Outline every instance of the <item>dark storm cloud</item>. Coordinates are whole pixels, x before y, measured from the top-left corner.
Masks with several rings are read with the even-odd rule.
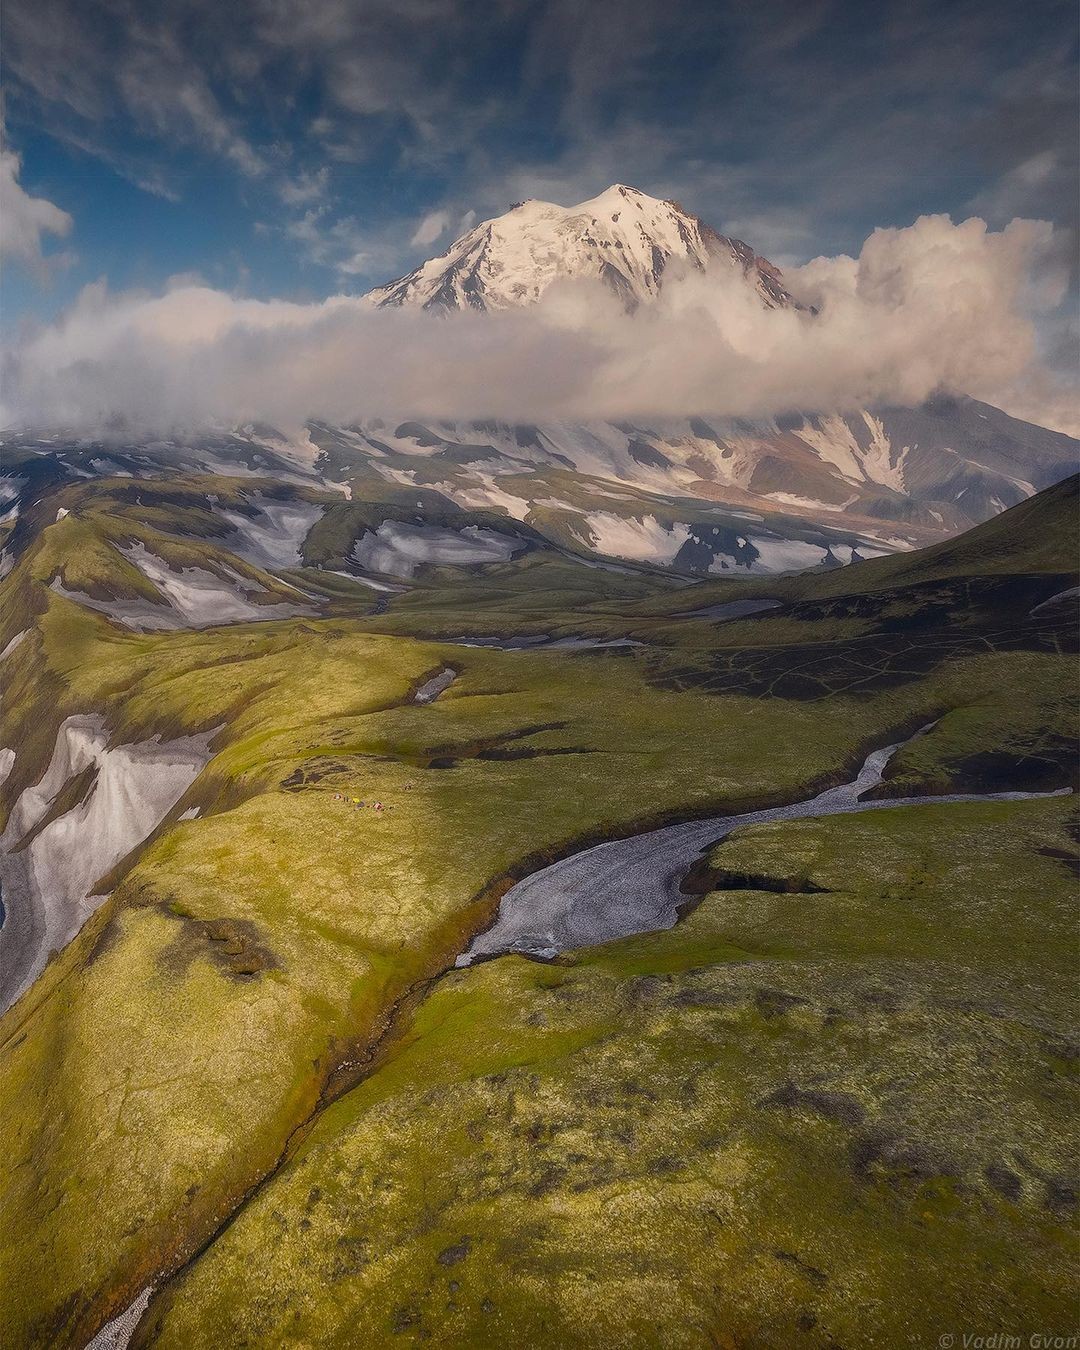
[[[755,246],[800,258],[857,245],[875,223],[906,224],[921,212],[983,205],[995,225],[1018,214],[1074,224],[1075,14],[1063,0],[910,1],[869,6],[859,0],[761,0],[757,3],[643,0],[251,0],[212,7],[198,0],[8,0],[5,19],[5,69],[17,117],[38,119],[63,135],[166,190],[182,191],[185,168],[173,157],[198,154],[223,160],[255,201],[265,192],[263,215],[316,208],[320,235],[342,219],[355,222],[338,254],[356,257],[359,232],[392,228],[404,261],[419,220],[435,211],[496,213],[519,194],[584,199],[614,180],[677,196],[725,229],[757,234]],[[303,196],[303,190],[322,172],[321,193]],[[329,246],[312,251],[324,266],[334,255]]]

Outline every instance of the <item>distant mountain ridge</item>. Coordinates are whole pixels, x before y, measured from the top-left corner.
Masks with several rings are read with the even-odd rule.
[[[161,477],[178,471],[265,477],[304,488],[329,488],[393,513],[389,534],[422,527],[503,530],[515,538],[539,539],[580,559],[655,568],[698,577],[823,569],[934,543],[981,523],[1073,473],[1080,462],[1080,442],[964,396],[938,396],[917,407],[869,407],[741,419],[688,408],[683,416],[649,420],[516,423],[435,419],[389,420],[366,412],[346,427],[315,420],[294,431],[256,424],[170,441],[97,442],[33,429],[3,438],[7,472],[0,486],[0,576],[22,546],[18,512],[32,506],[44,487],[95,476]],[[572,208],[530,200],[465,232],[444,254],[368,294],[372,305],[416,308],[428,312],[493,312],[533,304],[561,279],[598,279],[631,311],[654,303],[670,275],[726,268],[750,279],[763,307],[797,307],[778,269],[743,242],[723,236],[680,206],[618,184]]]
[[[565,503],[573,492],[550,490],[546,474],[563,470],[581,475],[581,496],[592,501],[599,483],[620,484],[685,504],[680,513],[689,520],[689,503],[757,513],[815,527],[828,560],[828,536],[843,528],[858,533],[866,544],[890,550],[916,547],[975,525],[1073,472],[1080,460],[1080,441],[1026,422],[970,398],[941,396],[917,407],[839,409],[831,413],[790,412],[757,419],[718,417],[690,408],[683,419],[511,428],[489,423],[425,422],[392,428],[379,421],[359,423],[352,431],[376,455],[410,458],[376,467],[405,481],[416,478],[415,457],[428,457],[423,482],[433,482],[437,466],[446,466],[437,489],[462,504],[495,504],[524,519],[535,503]],[[743,241],[726,237],[678,204],[617,183],[596,197],[569,208],[534,200],[515,204],[506,214],[473,226],[438,257],[368,293],[370,303],[435,311],[495,311],[535,304],[557,280],[599,279],[632,311],[655,302],[669,276],[727,267],[749,278],[765,308],[801,308],[776,267]],[[703,542],[685,539],[674,550],[654,539],[671,564],[705,570],[719,563]],[[675,524],[666,506],[657,518]]]
[[[665,568],[687,575],[738,575],[823,568],[934,543],[994,516],[1074,471],[1080,446],[1068,436],[1024,423],[976,400],[940,398],[918,408],[882,408],[829,416],[793,414],[755,421],[694,416],[651,424],[600,422],[578,424],[367,420],[344,427],[313,421],[297,435],[251,424],[231,432],[153,444],[88,442],[32,432],[5,439],[6,479],[0,479],[0,513],[28,507],[53,485],[96,476],[144,479],[194,472],[266,478],[298,487],[332,488],[357,502],[383,503],[412,528],[430,520],[445,530],[448,521],[534,534],[577,556]],[[0,570],[19,548],[21,527],[16,520],[7,555],[0,554]]]

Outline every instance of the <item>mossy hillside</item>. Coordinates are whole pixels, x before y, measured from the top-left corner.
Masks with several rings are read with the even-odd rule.
[[[1076,583],[1073,562],[1065,558],[1053,570],[998,574],[976,579],[949,575],[909,584],[872,586],[859,575],[866,562],[828,573],[834,593],[820,597],[803,593],[810,583],[806,576],[731,582],[667,596],[608,607],[608,626],[643,641],[662,645],[718,651],[743,646],[797,647],[804,644],[856,642],[888,635],[919,635],[947,628],[959,636],[1001,628],[1003,621],[1036,622],[1047,629],[1069,618],[1068,607],[1034,616],[1030,612],[1039,602]],[[690,617],[689,610],[745,599],[778,600],[779,607],[741,618],[716,620],[707,616]],[[837,579],[842,574],[847,584],[842,588]]]
[[[70,712],[107,710],[118,739],[142,739],[156,732],[177,734],[233,723],[255,687],[280,685],[283,697],[299,697],[307,708],[351,679],[354,647],[338,642],[347,632],[359,639],[364,627],[329,621],[294,621],[234,626],[215,632],[135,635],[116,628],[99,615],[49,593],[39,622],[40,638],[31,636],[4,662],[8,693],[0,723],[2,743],[16,745],[29,728],[53,728]],[[1072,729],[1073,682],[1067,663],[1038,653],[1014,653],[980,669],[997,671],[997,679],[960,688],[952,681],[949,696],[967,709],[964,718],[952,714],[950,727],[970,724],[965,740],[968,749],[1015,740],[1023,723],[1033,736],[1068,737]],[[622,662],[637,672],[644,662],[650,679],[661,678],[670,659],[679,664],[696,643],[711,643],[706,656],[721,642],[741,647],[776,645],[775,622],[767,617],[723,625],[702,636],[703,625],[685,623],[681,646],[659,651],[614,653],[601,659],[618,683],[615,667]],[[541,583],[553,569],[537,565],[488,581],[500,616],[546,610],[552,594]],[[563,603],[558,623],[523,618],[520,625],[569,632],[605,626],[606,621],[585,620],[571,583],[580,583],[581,570],[568,563],[565,589],[552,592]],[[442,625],[457,635],[477,618],[484,584],[457,582],[440,606]],[[9,799],[44,768],[41,756],[22,746],[8,788]],[[606,593],[596,606],[619,606],[619,589],[636,579],[592,571]],[[20,597],[13,577],[5,588],[13,632],[35,619],[11,603]],[[919,741],[902,753],[901,761],[927,753],[931,741]],[[310,660],[298,687],[297,643]],[[456,648],[444,652],[448,660],[459,662],[470,649]],[[792,658],[781,643],[777,658],[785,667]],[[1026,697],[1017,701],[1009,691],[1023,686]],[[518,665],[527,658],[519,652],[507,658]],[[379,630],[382,621],[368,621],[367,631]],[[642,694],[637,673],[630,684]],[[945,785],[940,764],[933,774]]]
[[[531,858],[644,823],[736,804],[806,796],[816,781],[837,775],[890,726],[929,717],[938,706],[1002,678],[991,656],[879,698],[815,705],[661,692],[644,682],[637,659],[452,649],[368,635],[345,621],[298,622],[195,633],[124,636],[60,601],[41,624],[49,663],[67,683],[71,707],[101,707],[124,739],[228,723],[216,758],[185,800],[217,811],[167,831],[132,870],[89,931],[52,964],[41,985],[6,1016],[0,1092],[9,1116],[8,1196],[35,1229],[35,1243],[4,1250],[6,1320],[30,1345],[89,1331],[155,1271],[195,1249],[275,1160],[340,1061],[360,1058],[405,989],[446,967],[490,912],[487,887]],[[410,687],[449,660],[462,672],[450,690],[428,708],[403,704]],[[77,1115],[40,1113],[36,1092],[80,1104]],[[72,1250],[67,1233],[87,1226],[93,1196],[95,1241]],[[379,817],[336,796],[379,798],[391,808]],[[160,1050],[182,1013],[183,1046]],[[130,1016],[80,1015],[84,1008],[130,1010]]]
[[[888,806],[847,817],[809,819],[742,829],[710,850],[705,865],[724,886],[710,893],[706,903],[723,914],[736,942],[748,950],[828,951],[842,960],[910,962],[964,982],[979,983],[986,1007],[999,1005],[1048,1033],[1066,1035],[1077,1004],[1071,978],[1077,952],[1074,928],[1075,889],[1070,883],[1080,852],[1076,798],[1070,796],[1046,800]],[[795,902],[786,887],[802,893]],[[749,905],[744,891],[756,892]],[[827,922],[827,935],[816,931]]]
[[[0,710],[0,742],[18,749],[17,770],[0,795],[0,804],[35,778],[26,775],[43,770],[40,755],[24,742],[42,728],[53,733],[66,713],[95,710],[95,698],[85,701],[72,687],[73,678],[84,664],[111,668],[114,692],[133,682],[125,661],[154,650],[153,640],[109,622],[103,615],[58,595],[48,585],[58,575],[69,588],[104,598],[138,599],[164,605],[164,596],[119,550],[118,544],[137,538],[174,567],[198,566],[228,577],[227,568],[252,581],[251,599],[271,603],[297,600],[296,591],[227,552],[157,534],[119,519],[105,523],[71,515],[40,531],[0,590],[0,640],[5,644],[21,632],[27,635],[4,662],[5,699]]]
[[[1076,533],[1080,518],[1080,477],[1073,475],[955,538],[918,550],[869,559],[852,566],[777,577],[736,578],[703,582],[694,588],[692,597],[667,597],[657,605],[641,606],[652,612],[680,612],[732,599],[771,596],[794,602],[826,599],[851,594],[864,594],[958,577],[1074,573],[1076,569]]]
[[[680,586],[651,577],[645,569],[635,577],[604,573],[603,594],[581,596],[571,616],[578,631],[590,636],[627,636],[655,645],[714,650],[743,646],[782,646],[867,639],[883,633],[923,632],[937,625],[968,631],[991,629],[1006,615],[1026,621],[1031,608],[1056,590],[1076,583],[1077,483],[1076,479],[1064,482],[960,537],[918,552],[874,559],[846,567],[788,576],[727,579]],[[465,580],[452,587],[420,588],[394,602],[392,613],[374,620],[383,631],[450,633],[456,620],[455,607],[474,614],[494,631],[498,622],[506,633],[525,631],[523,616],[506,613],[501,585],[486,593],[482,584]],[[686,613],[733,599],[780,599],[783,610],[720,623],[707,619],[687,620]],[[558,594],[544,615],[542,591],[534,595],[528,631],[559,631],[566,620]],[[505,569],[500,580],[521,599],[528,579],[540,580],[545,574],[532,559],[531,571]],[[559,589],[557,573],[549,574]]]
[[[959,578],[878,592],[867,605],[860,593],[823,602],[793,602],[782,610],[719,623],[708,619],[639,618],[632,588],[652,581],[604,574],[605,594],[593,600],[560,588],[558,569],[536,559],[530,567],[415,591],[396,599],[390,611],[368,621],[371,631],[453,636],[476,635],[631,638],[644,644],[644,650],[612,654],[610,659],[643,662],[650,679],[663,686],[708,687],[730,666],[723,688],[768,695],[775,680],[782,692],[792,687],[792,672],[801,672],[801,697],[867,696],[885,684],[915,679],[925,668],[965,660],[975,651],[994,651],[998,678],[966,689],[931,734],[904,748],[893,763],[883,795],[1056,788],[1070,781],[1077,730],[1077,693],[1073,667],[1058,654],[1076,648],[1075,620],[1066,608],[1034,619],[1029,614],[1033,599],[1069,580],[1066,573],[1007,578],[1004,585],[974,594],[971,582]],[[551,589],[535,584],[554,572]]]
[[[257,480],[245,482],[193,475],[186,479],[134,486],[128,481],[66,488],[49,498],[49,514],[19,552],[19,565],[6,587],[0,635],[43,607],[45,600],[33,592],[59,576],[66,587],[98,598],[141,599],[164,604],[158,590],[120,550],[132,543],[141,543],[175,569],[200,566],[234,582],[227,569],[252,582],[251,600],[270,604],[297,599],[294,587],[323,597],[331,614],[366,614],[377,605],[379,597],[367,589],[319,571],[318,567],[340,565],[360,533],[389,519],[457,527],[469,525],[518,533],[526,543],[543,545],[542,538],[527,526],[491,513],[466,512],[448,502],[441,513],[375,502],[331,502],[305,542],[306,566],[275,576],[229,552],[229,527],[210,507],[248,510],[251,493],[316,501],[326,496]],[[671,583],[665,578],[651,579],[646,571],[630,576],[579,566],[540,547],[510,563],[477,569],[427,567],[412,593],[395,596],[394,605],[460,609],[471,615],[477,604],[501,610],[495,618],[513,629],[521,626],[513,605],[530,605],[548,615],[614,597],[649,595]],[[415,631],[417,625],[394,621],[383,631]],[[65,504],[70,515],[53,524],[57,503]]]
[[[56,502],[92,519],[111,518],[132,519],[151,529],[183,538],[206,538],[224,542],[232,532],[229,523],[211,509],[214,504],[226,509],[249,510],[248,497],[253,492],[262,492],[274,497],[293,495],[291,491],[269,481],[253,483],[250,488],[244,482],[213,475],[190,475],[183,477],[149,480],[99,480],[66,488],[56,496]]]
[[[212,631],[141,635],[122,633],[78,605],[57,599],[42,622],[7,660],[2,739],[19,747],[11,775],[0,792],[9,807],[23,786],[38,780],[51,754],[57,724],[70,714],[94,711],[104,716],[113,743],[120,744],[219,730],[212,747],[219,752],[172,815],[195,803],[205,812],[236,805],[267,786],[278,787],[272,762],[259,771],[258,746],[271,735],[292,728],[293,744],[304,745],[304,727],[346,716],[355,717],[402,702],[431,668],[436,655],[419,644],[407,645],[328,629],[320,636],[303,624],[258,624]]]
[[[83,592],[96,598],[144,599],[153,603],[164,603],[154,584],[120,553],[111,530],[100,528],[97,523],[74,516],[70,516],[42,530],[29,553],[22,556],[13,575],[13,585],[19,585],[24,571],[28,582],[48,586],[56,576],[68,590]]]
[[[261,806],[200,821],[206,839],[190,841],[191,825],[163,838],[161,871],[186,838],[192,896],[209,873],[213,884],[199,913],[185,903],[185,889],[147,894],[139,873],[4,1020],[3,1102],[29,1113],[17,1123],[6,1200],[12,1204],[5,1272],[25,1269],[28,1279],[4,1281],[17,1343],[46,1344],[68,1335],[85,1307],[85,1292],[116,1262],[118,1246],[157,1262],[149,1225],[156,1217],[161,1251],[167,1252],[194,1230],[213,1228],[231,1186],[219,1184],[213,1168],[246,1177],[271,1164],[293,1125],[310,1110],[327,1067],[327,1044],[356,1024],[370,1027],[380,1010],[384,981],[375,951],[368,961],[347,916],[365,906],[350,876],[333,870],[340,854],[315,842],[341,826],[343,805],[334,820],[311,810],[317,801],[279,792],[258,799]],[[170,635],[190,665],[151,658],[167,641],[120,640],[145,653],[142,687],[116,694],[128,733],[173,719],[206,722],[234,709],[234,734],[247,746],[269,727],[286,727],[285,709],[352,714],[402,698],[432,664],[418,648],[411,664],[401,645],[360,637],[340,644],[341,670],[328,658],[322,685],[294,639],[288,663],[270,635],[258,630],[257,651],[246,653],[255,683],[239,690],[230,666],[210,665],[214,677],[201,685],[199,664],[213,644],[205,635]],[[301,927],[309,946],[297,953],[264,923],[248,923],[247,883],[286,928]],[[253,791],[212,766],[193,791],[196,802]],[[320,922],[315,903],[325,885],[341,911]],[[100,1235],[72,1256],[67,1225]],[[269,935],[296,960],[296,979],[286,979]],[[188,1194],[187,1169],[212,1162],[198,1193]],[[365,851],[354,816],[345,829],[352,855]],[[243,649],[243,636],[229,630],[218,645]],[[89,689],[101,671],[90,662],[79,671]],[[34,1240],[22,1240],[22,1223],[33,1224]],[[219,922],[242,925],[220,937]]]
[[[626,573],[591,567],[538,551],[511,562],[492,565],[475,574],[446,573],[436,579],[422,580],[394,599],[388,611],[370,620],[370,630],[404,635],[455,638],[465,636],[583,635],[605,638],[633,635],[623,612],[624,605],[644,596],[655,595],[670,589],[673,581],[644,572]]]
[[[254,583],[250,596],[254,603],[297,599],[294,589],[210,539],[210,527],[219,524],[210,512],[148,510],[144,512],[134,506],[120,508],[117,504],[93,498],[89,505],[72,508],[75,512],[41,531],[27,557],[20,558],[20,566],[28,566],[33,580],[46,585],[58,574],[68,590],[82,590],[98,598],[146,599],[162,602],[158,590],[119,550],[133,543],[142,544],[176,571],[197,567],[228,579],[230,571]],[[192,538],[165,532],[146,522],[143,514],[160,518],[175,530],[185,523],[194,530]]]
[[[1033,655],[1016,663],[1002,662],[1008,678],[942,715],[928,735],[914,739],[900,749],[888,766],[885,782],[875,795],[894,797],[962,791],[1052,791],[1069,785],[1078,790],[1076,749],[1080,736],[1080,708],[1075,680],[1064,659]],[[1012,677],[1023,669],[1023,679],[1014,683]]]
[[[98,477],[88,481],[46,484],[42,496],[22,509],[18,520],[19,544],[23,548],[55,522],[59,509],[107,529],[109,524],[124,520],[180,538],[196,537],[226,540],[232,527],[211,509],[214,505],[243,513],[251,511],[251,495],[312,501],[339,500],[337,494],[316,492],[267,479],[240,479],[207,474],[188,475],[143,479]]]
[[[377,612],[385,601],[385,592],[380,592],[359,580],[331,571],[324,571],[311,568],[282,569],[277,575],[313,599],[331,602],[327,609],[328,613],[358,615]]]
[[[133,635],[54,595],[36,630],[4,664],[18,667],[19,695],[4,733],[29,725],[9,788],[40,775],[52,746],[44,730],[68,711],[103,710],[119,741],[226,725],[216,759],[186,800],[217,813],[165,834],[78,943],[58,960],[5,1024],[15,1083],[39,1083],[51,1100],[87,1102],[91,1117],[24,1112],[19,1092],[2,1092],[14,1105],[12,1175],[40,1177],[30,1212],[41,1241],[20,1260],[8,1317],[33,1345],[92,1330],[150,1275],[211,1232],[306,1114],[339,1059],[359,1058],[414,973],[438,971],[489,910],[476,893],[501,874],[590,838],[672,816],[798,795],[857,761],[860,750],[947,708],[1001,703],[1008,690],[1069,684],[1070,664],[1044,652],[1003,652],[959,659],[883,688],[869,684],[819,702],[658,690],[657,679],[680,652],[582,655],[483,652],[372,636],[375,621],[299,620],[190,633]],[[362,829],[333,794],[364,787],[394,804],[382,835]],[[543,572],[519,567],[498,605],[544,613]],[[461,671],[457,683],[430,708],[402,707],[408,688],[446,663]],[[116,1036],[65,1012],[64,999],[85,1000],[88,1006],[138,1008]],[[189,1065],[155,1051],[180,1004],[189,1014],[183,1035],[200,1053]],[[473,619],[482,584],[457,580],[448,622]],[[98,1093],[93,1036],[103,1037],[117,1075]],[[91,1195],[98,1245],[72,1244],[70,1234],[89,1225]],[[234,1092],[219,1064],[237,1065],[245,1083]],[[140,1111],[129,1134],[117,1128],[132,1100]],[[194,1197],[179,1183],[193,1170],[203,1178]],[[421,950],[393,950],[398,928]],[[800,650],[780,645],[774,660],[790,664]],[[597,609],[617,610],[623,600],[604,592]],[[581,607],[576,599],[560,617],[576,624]],[[130,1099],[119,1079],[138,1085]]]
[[[228,722],[227,741],[200,788],[211,803],[238,795],[243,805],[173,830],[150,850],[103,913],[103,923],[55,963],[42,985],[9,1014],[4,1099],[19,1115],[11,1177],[35,1178],[31,1193],[13,1184],[7,1195],[29,1216],[38,1241],[7,1252],[11,1324],[33,1344],[84,1323],[95,1292],[111,1287],[119,1298],[173,1252],[190,1250],[274,1159],[350,1041],[362,1046],[405,986],[449,962],[483,918],[469,908],[485,884],[537,848],[558,848],[584,830],[608,830],[624,815],[671,809],[698,794],[773,788],[782,755],[763,756],[747,740],[749,709],[729,723],[730,754],[715,768],[702,747],[689,763],[666,762],[673,739],[698,729],[710,701],[657,698],[649,727],[629,667],[470,652],[461,688],[428,709],[370,710],[403,699],[411,684],[441,663],[436,649],[305,624],[123,638],[77,607],[58,601],[42,623],[47,656],[69,685],[69,705],[103,707],[121,738]],[[594,804],[585,811],[565,789],[563,756],[503,761],[475,758],[491,742],[537,751],[572,748],[607,752],[581,756]],[[243,924],[257,968],[247,973],[223,964],[208,924]],[[96,1239],[55,1267],[39,1258],[67,1223],[84,1231],[92,1194]],[[31,1079],[55,1100],[86,1099],[77,1121],[37,1114]],[[280,785],[315,758],[340,766],[299,792]],[[341,790],[384,799],[396,814],[358,813],[334,797]],[[71,1014],[72,1003],[131,1007],[139,1017],[82,1019]],[[132,1083],[138,1084],[138,1127],[116,1129]],[[168,1057],[157,1044],[174,1030],[178,1007],[187,1010],[184,1034]],[[463,763],[418,774],[417,759],[437,752]],[[230,1093],[208,1062],[228,1064],[243,1083]],[[625,720],[613,726],[600,712],[621,694]],[[529,728],[566,721],[579,725],[526,737]],[[186,1196],[192,1165],[201,1173],[200,1192]]]
[[[1053,852],[1073,851],[1069,801],[905,808],[746,830],[714,850],[713,865],[779,886],[796,866],[813,891],[731,890],[712,894],[676,929],[570,955],[550,967],[508,957],[442,979],[369,1079],[328,1108],[294,1157],[258,1192],[233,1223],[153,1305],[135,1343],[189,1349],[246,1345],[570,1345],[750,1347],[929,1344],[954,1323],[1014,1333],[1067,1333],[1073,1324],[1074,1087],[1068,1025],[1073,924],[1067,873]]]
[[[203,730],[230,719],[249,694],[251,683],[231,678],[235,663],[264,652],[285,634],[290,646],[304,629],[271,625],[231,625],[228,632],[247,636],[202,640],[201,635],[177,633],[163,646],[159,635],[135,635],[97,613],[50,592],[48,582],[59,575],[68,587],[97,596],[165,603],[157,589],[120,551],[120,546],[139,541],[176,569],[193,566],[211,570],[233,583],[237,574],[252,583],[251,599],[270,604],[298,600],[295,588],[212,542],[226,529],[209,504],[247,511],[252,492],[316,500],[318,495],[268,482],[199,477],[190,480],[133,484],[130,480],[69,487],[49,498],[47,523],[31,536],[0,592],[0,642],[29,629],[31,634],[4,662],[5,698],[0,714],[0,743],[17,748],[16,769],[0,794],[1,809],[43,771],[58,724],[70,712],[107,711],[117,735],[139,739],[157,733]],[[329,609],[362,614],[371,606],[343,581],[343,593]],[[341,669],[329,666],[326,678],[337,680],[348,674],[344,649]],[[56,522],[56,502],[66,502],[70,514]],[[202,701],[207,717],[193,718],[189,713]],[[177,532],[162,532],[146,523],[151,518]],[[169,684],[169,694],[161,701],[159,687]],[[185,674],[192,674],[200,687],[195,691]]]

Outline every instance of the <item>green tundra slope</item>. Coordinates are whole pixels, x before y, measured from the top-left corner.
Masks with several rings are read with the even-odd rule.
[[[1068,987],[1072,799],[902,807],[864,817],[763,827],[727,841],[689,883],[700,903],[677,928],[538,964],[508,957],[448,975],[513,879],[585,843],[673,820],[801,799],[849,773],[867,751],[937,719],[934,729],[902,751],[881,791],[895,795],[1064,787],[1075,733],[1075,607],[1049,599],[1072,585],[1076,484],[1063,484],[946,546],[820,575],[672,589],[670,578],[586,568],[543,547],[479,569],[427,566],[390,598],[311,566],[343,558],[364,510],[324,515],[318,553],[270,570],[235,556],[218,524],[222,502],[243,508],[247,482],[190,478],[153,491],[113,481],[63,489],[29,521],[0,609],[5,697],[0,743],[15,750],[3,811],[42,776],[65,717],[98,712],[118,745],[213,730],[213,758],[149,840],[98,885],[109,897],[0,1022],[0,1104],[4,1125],[0,1316],[12,1346],[80,1346],[152,1282],[160,1288],[136,1339],[174,1346],[448,1344],[766,1345],[896,1343],[944,1324],[1061,1327],[1070,1272],[1069,1081],[1075,1043]],[[136,544],[178,569],[206,570],[256,604],[300,603],[303,613],[198,630],[132,632],[85,601],[165,603],[132,561]],[[446,639],[524,635],[632,639],[642,646],[595,650],[475,648]],[[725,623],[684,613],[754,595],[780,600],[778,609]],[[416,702],[417,691],[444,669],[456,677],[432,702]]]
[[[1075,1269],[1071,1224],[1075,1196],[1068,1119],[1076,1103],[1062,1026],[1068,1024],[1074,911],[1055,850],[1071,849],[1067,804],[936,806],[760,829],[718,849],[716,862],[748,873],[715,892],[676,930],[575,954],[550,967],[508,957],[444,979],[421,1006],[379,1070],[327,1110],[295,1156],[155,1307],[140,1340],[154,1346],[415,1344],[704,1346],[930,1345],[953,1322],[1018,1332],[1071,1326]],[[796,864],[800,889],[775,893]],[[1039,975],[1035,988],[1017,978],[1019,965]]]

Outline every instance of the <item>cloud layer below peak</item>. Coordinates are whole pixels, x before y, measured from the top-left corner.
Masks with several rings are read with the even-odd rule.
[[[1055,267],[1051,226],[1018,219],[999,232],[974,218],[955,225],[945,216],[924,216],[906,229],[874,230],[857,257],[819,258],[785,275],[785,282],[818,313],[763,309],[752,287],[736,272],[688,273],[669,282],[658,305],[630,317],[600,285],[567,283],[551,288],[540,305],[509,313],[447,315],[373,308],[358,296],[335,296],[316,304],[253,301],[201,286],[183,285],[159,295],[109,294],[103,286],[88,287],[66,316],[5,354],[5,424],[68,426],[88,434],[169,435],[259,419],[289,429],[312,417],[343,423],[374,416],[528,421],[668,417],[695,412],[761,418],[784,410],[825,411],[877,404],[915,404],[938,391],[970,394],[1063,430],[1080,430],[1074,391],[1054,384],[1038,363],[1033,316],[1061,304],[1066,280]]]

